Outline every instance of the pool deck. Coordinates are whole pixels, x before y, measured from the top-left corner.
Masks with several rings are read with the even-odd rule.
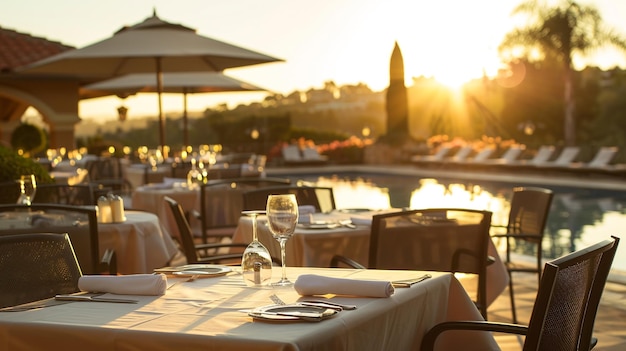
[[[613,175],[591,175],[578,172],[526,171],[509,171],[501,169],[497,171],[476,169],[462,169],[420,168],[414,165],[349,165],[343,166],[329,165],[317,166],[280,167],[270,167],[266,169],[267,176],[275,176],[279,177],[312,174],[339,173],[388,174],[395,175],[492,181],[544,185],[576,187],[595,189],[626,191],[626,178]],[[614,277],[606,284],[594,326],[594,335],[599,341],[594,351],[611,351],[626,350],[626,284],[621,273],[619,277]],[[534,274],[515,274],[514,279],[519,324],[528,324],[537,291],[537,280]],[[490,321],[511,323],[510,305],[508,290],[505,290],[487,310]],[[512,335],[497,334],[495,338],[503,351],[513,351],[522,350],[521,339]]]
[[[495,169],[476,167],[445,168],[419,167],[415,165],[326,165],[304,166],[289,167],[269,167],[265,169],[268,176],[294,176],[300,174],[313,174],[343,172],[371,174],[382,174],[439,178],[447,178],[491,181],[513,183],[520,182],[533,185],[546,185],[572,187],[581,187],[593,189],[613,190],[626,191],[626,176],[586,173],[578,171],[571,172],[535,169],[529,170],[501,167]]]

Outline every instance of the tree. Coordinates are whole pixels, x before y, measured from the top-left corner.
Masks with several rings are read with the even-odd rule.
[[[626,41],[613,30],[604,27],[600,12],[592,5],[581,5],[571,0],[561,0],[550,8],[545,0],[527,0],[514,9],[513,14],[527,14],[530,21],[526,27],[516,29],[506,35],[500,47],[501,53],[512,52],[522,47],[527,58],[531,57],[533,53],[539,53],[543,55],[553,55],[558,58],[564,69],[563,88],[564,110],[564,137],[566,145],[574,145],[576,141],[575,102],[573,91],[573,70],[572,59],[575,54],[585,55],[592,50],[608,44],[613,45],[619,48],[626,49]]]
[[[387,90],[386,101],[387,123],[387,131],[386,140],[391,143],[401,143],[405,141],[408,136],[408,105],[407,90],[405,85],[403,57],[397,42],[396,41],[390,60],[390,79],[389,86]]]

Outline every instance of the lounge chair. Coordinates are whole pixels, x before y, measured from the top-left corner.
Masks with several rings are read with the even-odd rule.
[[[320,155],[316,147],[314,146],[309,146],[302,149],[302,161],[307,162],[326,162],[328,161],[328,157],[323,155]]]
[[[559,168],[568,167],[574,160],[578,155],[580,151],[580,147],[574,146],[565,147],[560,154],[557,159],[553,161],[539,162],[533,165],[536,167],[548,169],[551,168]]]
[[[445,163],[449,163],[453,164],[458,163],[464,163],[473,152],[474,151],[474,147],[470,145],[468,145],[463,147],[457,151],[457,153],[450,157],[444,158],[443,162]]]
[[[471,164],[478,165],[483,163],[490,158],[495,151],[495,149],[489,147],[484,149],[477,153],[474,157],[470,158],[469,158],[464,161],[456,162],[459,164]]]
[[[483,160],[475,160],[474,163],[485,165],[500,165],[511,164],[517,161],[519,157],[525,149],[525,145],[514,145],[507,149],[504,153],[501,158],[492,158],[494,159],[487,158]]]
[[[444,145],[439,148],[435,154],[429,155],[416,155],[411,158],[411,162],[420,164],[427,163],[432,163],[430,162],[438,163],[444,161],[445,156],[452,150],[452,146],[446,146]]]
[[[610,172],[620,170],[624,170],[624,167],[621,165],[615,166],[610,164],[613,159],[619,151],[619,147],[601,147],[595,155],[593,159],[587,163],[581,162],[577,162],[569,164],[565,169],[570,170],[588,172],[600,171],[601,172]]]
[[[556,149],[554,146],[549,145],[545,145],[540,147],[533,158],[526,160],[518,160],[514,162],[508,164],[508,166],[513,167],[533,167],[549,162],[550,158],[553,156]]]
[[[282,155],[285,162],[286,163],[302,162],[302,156],[299,149],[298,145],[287,145],[282,148]]]

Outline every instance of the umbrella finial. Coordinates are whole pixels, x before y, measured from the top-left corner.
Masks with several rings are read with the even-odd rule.
[[[156,17],[154,18],[158,17],[156,11],[156,7],[153,7],[153,17]]]

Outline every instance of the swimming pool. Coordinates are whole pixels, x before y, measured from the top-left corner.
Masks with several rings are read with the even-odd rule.
[[[397,208],[462,207],[488,210],[493,212],[492,222],[496,224],[506,224],[513,186],[541,186],[552,189],[555,193],[546,228],[543,257],[547,259],[555,258],[615,235],[621,237],[626,224],[626,186],[611,183],[590,185],[589,181],[580,178],[577,183],[572,180],[523,177],[509,178],[496,177],[492,175],[442,172],[429,172],[404,168],[402,172],[388,167],[382,168],[340,168],[287,169],[271,172],[271,175],[288,177],[295,181],[333,188],[337,208],[370,208],[374,209]],[[620,245],[613,264],[614,272],[626,273],[626,247]]]

